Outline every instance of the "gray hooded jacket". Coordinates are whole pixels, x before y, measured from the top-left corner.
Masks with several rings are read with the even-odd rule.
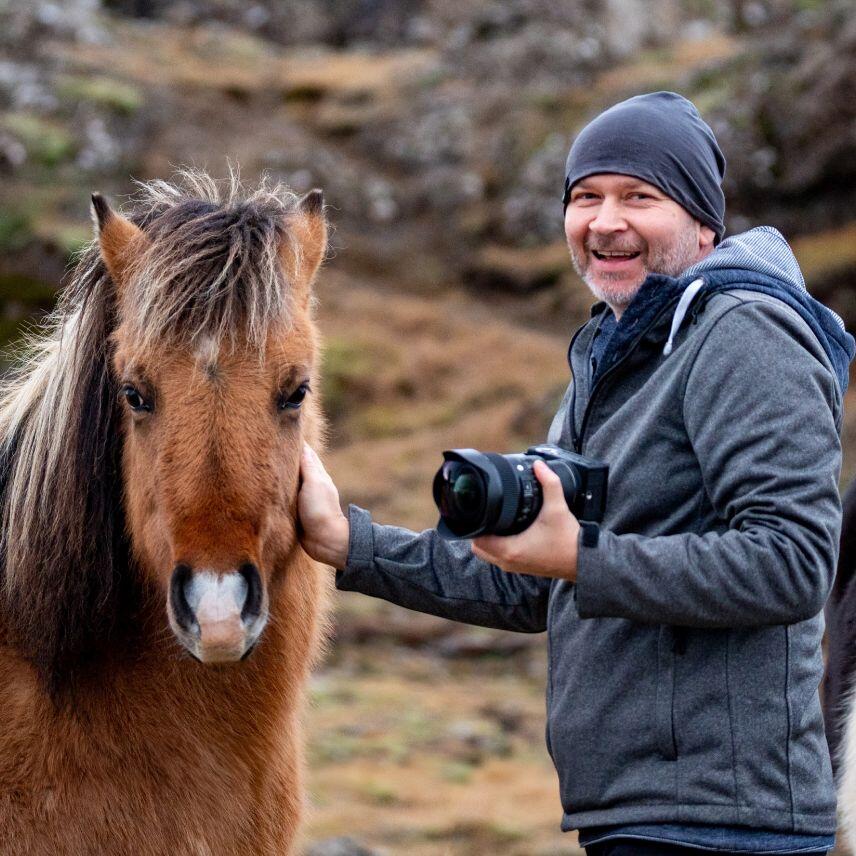
[[[780,234],[761,228],[728,240],[680,280],[651,275],[622,318],[594,371],[590,365],[591,343],[609,310],[602,303],[575,336],[568,354],[574,377],[548,434],[549,440],[610,463],[610,485],[605,517],[600,527],[587,523],[581,532],[577,583],[506,573],[473,557],[468,542],[446,542],[435,534],[373,524],[368,513],[352,505],[350,554],[336,584],[419,610],[474,624],[549,635],[547,744],[559,774],[565,829],[645,822],[703,823],[812,834],[832,834],[836,825],[834,790],[818,695],[821,673],[822,608],[833,578],[840,524],[838,488],[842,389],[846,382],[834,365],[852,357],[852,339],[822,340],[824,329],[840,325],[806,295],[796,261]]]

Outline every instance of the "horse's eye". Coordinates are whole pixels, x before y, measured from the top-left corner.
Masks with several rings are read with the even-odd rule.
[[[152,409],[151,405],[147,402],[136,388],[130,384],[125,384],[122,388],[121,393],[124,397],[129,407],[136,412],[150,412]]]
[[[302,404],[306,395],[310,390],[309,383],[302,383],[294,392],[287,396],[284,392],[281,391],[278,402],[278,409],[281,411],[298,409]]]

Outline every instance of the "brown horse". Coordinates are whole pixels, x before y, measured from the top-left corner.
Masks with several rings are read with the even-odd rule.
[[[302,198],[266,185],[247,195],[234,180],[224,189],[202,173],[184,173],[177,184],[146,183],[126,219],[98,196],[92,197],[98,240],[82,259],[44,336],[0,394],[0,498],[3,510],[0,626],[0,854],[134,854],[203,856],[290,853],[301,813],[301,713],[307,673],[324,635],[327,576],[300,548],[295,533],[301,444],[321,440],[311,285],[325,251],[326,233],[320,190]]]

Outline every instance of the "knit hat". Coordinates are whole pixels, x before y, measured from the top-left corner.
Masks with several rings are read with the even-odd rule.
[[[725,170],[725,159],[710,128],[690,101],[677,93],[662,91],[629,98],[606,110],[583,128],[572,145],[566,163],[563,205],[567,207],[572,186],[592,174],[615,173],[637,177],[657,187],[715,233],[715,243],[719,243],[725,231],[724,221],[725,201],[721,186]]]

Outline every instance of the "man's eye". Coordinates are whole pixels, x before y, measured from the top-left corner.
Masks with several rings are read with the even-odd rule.
[[[280,392],[278,403],[278,409],[281,411],[298,409],[302,404],[310,388],[308,383],[302,383],[296,390],[289,395]]]

